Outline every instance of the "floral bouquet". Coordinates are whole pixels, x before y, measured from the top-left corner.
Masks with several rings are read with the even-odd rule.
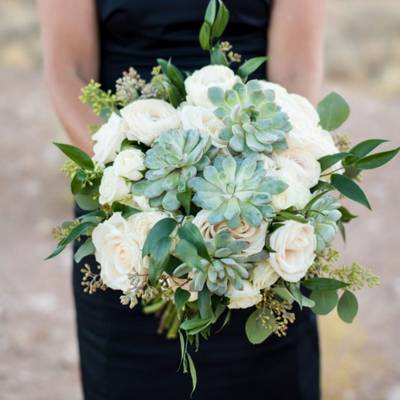
[[[339,267],[335,266],[339,254],[330,245],[338,231],[345,237],[345,227],[355,216],[340,203],[344,196],[370,208],[369,201],[358,183],[360,172],[379,167],[391,160],[400,149],[370,153],[386,140],[370,139],[351,147],[346,137],[330,135],[349,117],[349,107],[339,94],[331,93],[321,101],[316,109],[304,98],[276,84],[262,80],[250,80],[248,76],[264,63],[265,57],[253,58],[232,69],[232,63],[240,63],[240,56],[232,51],[230,44],[219,40],[228,22],[228,11],[222,2],[211,0],[199,35],[201,47],[211,53],[211,64],[191,73],[182,72],[170,61],[159,59],[150,83],[144,82],[133,68],[117,81],[115,93],[105,92],[93,81],[83,91],[82,100],[104,119],[104,124],[93,129],[93,159],[76,147],[65,144],[55,144],[69,159],[63,168],[71,179],[71,190],[78,205],[88,213],[56,229],[59,244],[49,258],[57,255],[72,241],[79,240],[80,246],[74,257],[78,263],[91,253],[95,255],[100,271],[92,271],[87,264],[83,270],[83,286],[89,293],[106,288],[121,291],[121,302],[132,307],[141,301],[144,313],[156,313],[160,318],[160,328],[169,338],[180,337],[183,368],[191,373],[195,386],[196,372],[187,345],[209,337],[215,324],[226,326],[232,310],[253,307],[244,329],[251,344],[260,344],[272,334],[284,335],[295,317],[293,307],[307,307],[320,316],[336,308],[341,319],[350,323],[356,315],[358,306],[354,292],[362,287],[375,285],[379,279],[356,263]]]

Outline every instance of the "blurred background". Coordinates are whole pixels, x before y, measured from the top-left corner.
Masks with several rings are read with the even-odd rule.
[[[5,400],[28,399],[81,400],[70,279],[70,251],[50,262],[41,261],[55,246],[50,230],[62,221],[71,218],[71,200],[67,181],[59,170],[63,159],[50,142],[57,140],[66,140],[56,121],[43,84],[38,23],[34,0],[0,0],[0,127],[2,144],[0,148],[1,225],[0,240],[0,399]],[[323,400],[400,400],[400,298],[399,249],[400,159],[381,169],[368,173],[363,182],[374,209],[373,213],[354,204],[349,205],[353,212],[363,217],[352,222],[345,247],[338,240],[338,247],[343,251],[343,261],[358,260],[381,276],[381,285],[377,288],[360,292],[360,313],[353,325],[345,325],[334,313],[320,320],[321,335]],[[352,117],[341,130],[356,142],[368,137],[383,137],[392,141],[392,147],[400,145],[400,0],[330,0],[328,10],[328,27],[326,47],[327,77],[325,92],[336,90],[348,100],[352,108]]]

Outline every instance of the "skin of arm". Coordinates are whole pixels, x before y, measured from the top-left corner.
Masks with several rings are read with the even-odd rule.
[[[94,0],[38,0],[44,55],[44,65],[46,80],[56,112],[71,141],[75,145],[92,155],[92,148],[90,136],[87,128],[89,124],[97,124],[99,120],[86,105],[82,104],[79,100],[81,90],[90,80],[98,78],[98,39],[95,4]]]
[[[271,22],[268,34],[269,46],[267,67],[269,80],[285,86],[291,92],[299,94],[307,98],[315,104],[319,99],[323,75],[323,53],[326,0],[274,0],[272,9]]]

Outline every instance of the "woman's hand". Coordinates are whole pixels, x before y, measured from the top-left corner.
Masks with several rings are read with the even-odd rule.
[[[59,118],[68,134],[72,143],[90,154],[92,153],[91,139],[87,128],[89,124],[95,124],[99,122],[97,118],[88,107],[82,104],[79,100],[81,88],[87,84],[90,79],[98,79],[98,42],[96,8],[94,0],[39,0],[39,10],[40,14],[46,78],[54,105]]]
[[[307,97],[311,102],[315,103],[319,100],[323,74],[323,50],[326,0],[275,0],[273,4],[270,28],[268,34],[269,39],[268,64],[267,62],[269,80],[283,85],[290,91]]]

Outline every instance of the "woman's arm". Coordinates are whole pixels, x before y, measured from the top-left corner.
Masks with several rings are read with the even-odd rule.
[[[325,15],[325,0],[274,0],[273,5],[270,28],[268,33],[269,43],[268,77],[271,81],[282,84],[291,92],[300,94],[308,98],[311,102],[316,103],[319,99],[323,73],[323,50]]]
[[[95,0],[39,0],[39,10],[41,23],[44,52],[44,61],[46,78],[54,105],[59,118],[69,136],[72,143],[91,154],[91,142],[87,127],[89,124],[98,122],[97,118],[90,109],[79,101],[80,91],[90,80],[98,78],[98,41],[95,4]]]

